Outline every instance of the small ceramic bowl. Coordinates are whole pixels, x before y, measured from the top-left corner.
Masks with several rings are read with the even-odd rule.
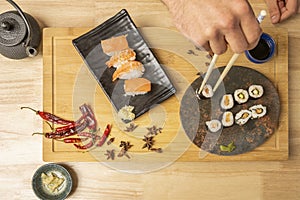
[[[257,64],[261,64],[266,62],[270,60],[273,56],[275,52],[276,46],[276,44],[274,40],[269,34],[263,33],[258,44],[254,49],[246,51],[245,52],[246,57],[252,62]]]
[[[60,165],[52,163],[48,164],[46,164],[42,166],[37,170],[33,176],[32,181],[32,187],[37,197],[44,200],[44,199],[51,200],[62,200],[66,198],[70,193],[72,189],[72,180],[71,176],[67,170],[67,169]],[[51,191],[46,184],[43,184],[42,178],[42,174],[49,175],[53,174],[57,177],[64,180],[62,184],[55,190]]]

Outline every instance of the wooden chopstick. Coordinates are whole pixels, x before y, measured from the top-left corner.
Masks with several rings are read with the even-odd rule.
[[[240,54],[235,53],[231,58],[230,60],[223,71],[215,85],[213,89],[213,92],[215,92],[220,84],[223,80],[233,65],[235,61],[236,61]]]
[[[219,86],[220,84],[223,80],[233,65],[235,61],[236,61],[240,54],[235,53],[231,58],[229,62],[226,66],[224,70],[218,80],[213,89],[213,92],[215,92]],[[257,18],[258,23],[260,24],[263,20],[266,15],[267,14],[265,10],[262,10]]]
[[[205,76],[199,89],[197,92],[199,94],[201,94],[201,92],[203,89],[209,77],[210,76],[213,69],[216,63],[218,56],[217,54],[214,54],[209,66]]]

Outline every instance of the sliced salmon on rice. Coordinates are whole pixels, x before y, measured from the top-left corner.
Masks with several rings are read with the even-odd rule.
[[[123,64],[118,68],[116,70],[113,74],[112,79],[112,81],[114,81],[119,78],[120,79],[127,79],[138,78],[142,76],[145,70],[143,65],[141,62],[137,61],[129,61]]]
[[[129,79],[124,81],[124,89],[126,97],[127,95],[132,96],[145,94],[151,91],[151,83],[148,79],[144,78],[132,78],[134,79]]]
[[[127,39],[127,35],[122,35],[120,36],[114,37],[104,40],[101,41],[102,48],[104,53],[110,56],[111,56],[116,52],[118,52],[129,48]]]
[[[131,49],[127,49],[116,53],[112,56],[109,61],[106,62],[106,65],[109,67],[113,67],[117,68],[119,67],[126,62],[130,61],[134,61],[136,57],[136,53]]]

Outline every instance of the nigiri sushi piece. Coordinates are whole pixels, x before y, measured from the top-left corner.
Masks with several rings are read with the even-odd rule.
[[[123,64],[118,68],[116,70],[113,74],[112,79],[112,81],[114,81],[119,78],[120,79],[128,79],[137,78],[141,77],[144,73],[145,69],[142,63],[138,61],[129,61]]]
[[[135,78],[133,79],[129,79],[124,81],[124,87],[125,95],[128,96],[142,95],[148,93],[150,90],[151,92],[151,83],[148,79],[142,78]]]
[[[130,61],[134,61],[136,58],[136,54],[134,50],[130,49],[125,49],[125,50],[115,53],[110,59],[110,60],[106,62],[106,64],[109,68],[112,67],[118,68],[119,67],[126,62]]]
[[[127,39],[127,35],[122,35],[120,36],[114,37],[107,39],[101,41],[101,45],[104,53],[110,56],[111,56],[116,52],[118,52],[129,48]]]

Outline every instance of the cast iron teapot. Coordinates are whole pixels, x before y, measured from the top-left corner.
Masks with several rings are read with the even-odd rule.
[[[23,12],[16,3],[11,0],[7,0],[17,11],[10,11],[0,14],[0,54],[8,58],[15,59],[22,59],[28,57],[35,57],[38,53],[37,49],[40,43],[41,37],[41,33],[40,28],[36,20],[32,16],[28,14]]]

